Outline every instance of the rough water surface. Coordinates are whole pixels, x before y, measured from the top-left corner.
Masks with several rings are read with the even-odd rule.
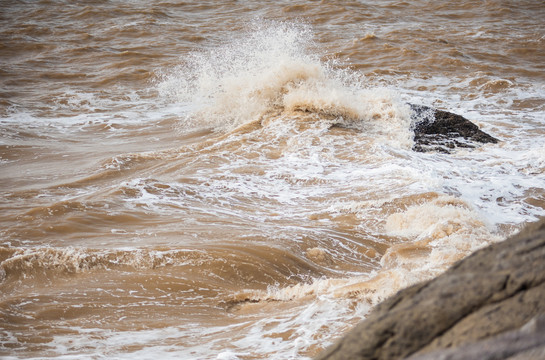
[[[316,355],[368,314],[372,307],[400,289],[442,273],[453,262],[516,231],[545,213],[545,9],[541,1],[464,1],[453,3],[418,1],[258,1],[107,1],[77,3],[58,1],[0,2],[0,358],[228,359],[305,359]],[[414,120],[410,103],[460,114],[500,141],[473,148],[458,147],[450,153],[414,151]]]

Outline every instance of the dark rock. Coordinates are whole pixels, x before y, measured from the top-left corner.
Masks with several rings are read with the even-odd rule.
[[[366,319],[317,358],[322,360],[347,359],[404,359],[410,356],[412,360],[449,359],[540,359],[545,349],[545,247],[545,219],[539,222],[528,226],[516,236],[478,251],[452,266],[448,271],[434,279],[402,290],[376,307]]]
[[[439,110],[424,106],[410,104],[412,112],[411,116],[414,133],[414,143],[413,150],[420,152],[436,151],[438,152],[449,153],[456,148],[475,148],[478,144],[491,143],[498,143],[497,139],[482,131],[473,123],[462,116],[445,111]]]

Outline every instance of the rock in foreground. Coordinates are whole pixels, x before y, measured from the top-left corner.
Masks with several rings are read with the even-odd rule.
[[[449,153],[454,149],[459,147],[466,148],[475,148],[478,144],[491,143],[498,143],[497,139],[482,131],[473,123],[460,115],[419,105],[410,105],[412,112],[411,116],[413,121],[414,139],[414,143],[413,150],[420,152],[436,151],[438,152]]]
[[[545,359],[545,219],[530,225],[517,235],[506,240],[480,250],[452,266],[448,271],[432,280],[415,285],[399,292],[375,308],[363,322],[358,325],[339,341],[319,356],[319,360],[350,359],[406,359],[414,360],[447,359],[507,359],[514,360]]]

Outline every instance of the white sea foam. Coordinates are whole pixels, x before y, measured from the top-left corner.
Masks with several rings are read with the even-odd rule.
[[[268,310],[273,312],[269,316],[256,321],[251,314],[245,321],[243,316],[237,322],[223,326],[202,327],[194,323],[185,323],[184,326],[119,332],[96,328],[83,328],[71,327],[69,335],[56,335],[52,341],[46,345],[58,358],[70,359],[107,354],[109,358],[124,359],[140,358],[149,359],[159,357],[167,359],[235,359],[255,356],[256,353],[273,358],[288,358],[307,359],[304,353],[318,342],[325,346],[331,343],[330,334],[345,331],[350,325],[345,321],[339,321],[340,318],[350,318],[349,323],[353,323],[362,317],[368,308],[360,307],[350,308],[348,302],[339,302],[324,297],[303,306],[297,305],[287,308],[274,308],[274,304]],[[131,348],[130,353],[125,350]]]
[[[176,101],[193,104],[195,110],[185,115],[182,126],[186,128],[211,127],[223,129],[230,129],[259,119],[271,111],[308,111],[326,116],[332,116],[345,125],[365,127],[367,122],[377,122],[376,126],[391,138],[396,138],[406,146],[410,145],[409,127],[410,123],[409,109],[394,91],[385,89],[366,89],[363,77],[356,72],[338,69],[334,61],[322,61],[316,53],[310,28],[304,25],[262,21],[255,21],[243,36],[232,41],[220,48],[193,54],[183,59],[183,64],[163,75],[158,87],[161,94]]]
[[[381,259],[382,269],[411,272],[417,282],[419,276],[414,276],[415,272],[430,272],[434,274],[444,270],[455,261],[486,245],[501,239],[500,237],[492,234],[489,227],[481,220],[479,215],[466,203],[459,199],[449,196],[440,196],[430,201],[419,205],[410,206],[406,211],[393,214],[388,217],[385,228],[389,233],[407,239],[402,243],[391,247]]]

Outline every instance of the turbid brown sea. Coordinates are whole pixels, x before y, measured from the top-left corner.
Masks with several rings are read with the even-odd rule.
[[[6,359],[307,359],[317,354],[364,318],[372,307],[401,288],[435,276],[475,250],[502,239],[545,213],[545,4],[541,1],[250,1],[43,1],[0,1],[0,357]],[[501,142],[446,153],[414,151],[410,104],[418,104],[462,114]]]

